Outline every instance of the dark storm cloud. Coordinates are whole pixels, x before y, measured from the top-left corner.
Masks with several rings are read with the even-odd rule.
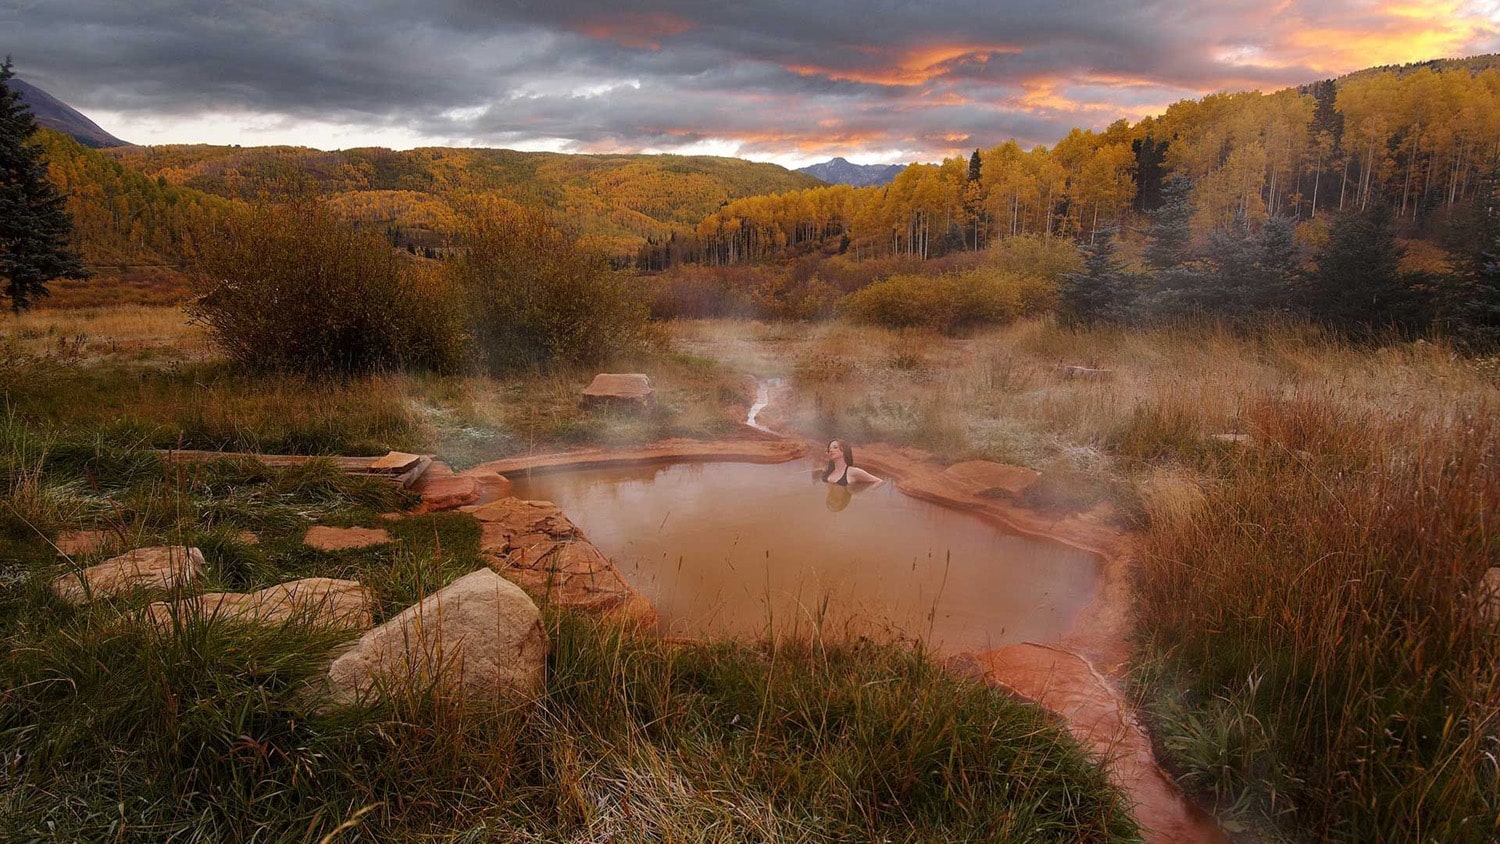
[[[404,130],[409,136],[493,145],[551,139],[577,149],[669,148],[715,138],[740,142],[747,153],[796,155],[859,150],[904,150],[929,156],[1015,137],[1026,143],[1051,142],[1076,125],[1095,127],[1210,90],[1247,87],[1276,88],[1392,58],[1369,54],[1379,44],[1405,44],[1424,10],[1448,26],[1429,38],[1435,50],[1493,39],[1493,32],[1448,0],[1414,0],[1395,11],[1355,2],[1192,4],[1145,0],[904,2],[900,0],[803,0],[613,3],[572,0],[438,0],[417,4],[387,0],[212,2],[57,0],[0,2],[0,28],[23,76],[79,108],[166,120],[209,114],[279,116],[291,127],[302,121]],[[1322,31],[1334,33],[1357,64],[1337,68],[1337,52],[1317,44]]]

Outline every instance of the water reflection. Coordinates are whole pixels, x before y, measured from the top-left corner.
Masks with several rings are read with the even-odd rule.
[[[825,504],[826,508],[831,512],[840,512],[848,506],[854,496],[849,487],[829,484]]]

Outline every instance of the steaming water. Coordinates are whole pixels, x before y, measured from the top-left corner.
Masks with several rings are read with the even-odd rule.
[[[774,434],[771,429],[758,423],[757,418],[761,411],[770,404],[770,389],[780,384],[780,379],[770,379],[769,381],[757,380],[757,396],[755,402],[749,409],[745,424],[755,429]]]
[[[806,464],[767,465],[710,463],[560,472],[514,477],[518,497],[555,501],[616,564],[622,574],[658,608],[668,634],[757,636],[769,631],[809,633],[820,618],[824,636],[855,634],[883,638],[922,638],[942,652],[1061,638],[1098,588],[1099,565],[1094,557],[1058,544],[1008,535],[975,517],[906,497],[887,484],[854,492],[817,481]]]

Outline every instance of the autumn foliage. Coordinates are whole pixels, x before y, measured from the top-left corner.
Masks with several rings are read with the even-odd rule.
[[[357,372],[404,367],[454,369],[462,364],[465,344],[442,294],[423,290],[408,267],[379,233],[354,227],[315,202],[303,200],[286,205],[261,207],[204,243],[195,274],[199,293],[188,308],[193,317],[207,325],[216,343],[237,363],[256,369],[312,373]]]

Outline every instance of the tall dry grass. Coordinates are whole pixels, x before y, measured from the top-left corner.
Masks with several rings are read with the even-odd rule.
[[[1138,590],[1142,639],[1164,691],[1154,702],[1164,739],[1194,785],[1226,801],[1238,800],[1331,841],[1493,841],[1500,832],[1500,741],[1500,628],[1481,606],[1479,584],[1487,568],[1500,562],[1500,536],[1492,522],[1500,509],[1500,425],[1485,401],[1422,415],[1347,405],[1337,395],[1297,392],[1263,397],[1248,408],[1247,424],[1256,438],[1246,453],[1224,463],[1201,502],[1174,517],[1154,519],[1142,545]]]
[[[1347,345],[1303,325],[1283,325],[1253,339],[1209,325],[1143,331],[1110,327],[1070,332],[1045,319],[1032,318],[966,338],[837,323],[812,326],[697,320],[674,325],[674,339],[680,348],[759,375],[793,378],[792,406],[778,409],[794,429],[812,434],[831,426],[854,438],[933,446],[949,457],[983,457],[1039,467],[1060,466],[1107,472],[1123,461],[1198,460],[1198,452],[1222,452],[1213,434],[1245,432],[1251,408],[1264,396],[1295,392],[1334,396],[1343,408],[1441,419],[1460,403],[1500,402],[1500,381],[1493,366],[1462,357],[1441,344],[1416,343],[1373,349]],[[1110,370],[1107,380],[1068,378],[1059,368],[1070,365]],[[953,430],[964,432],[956,448]]]

